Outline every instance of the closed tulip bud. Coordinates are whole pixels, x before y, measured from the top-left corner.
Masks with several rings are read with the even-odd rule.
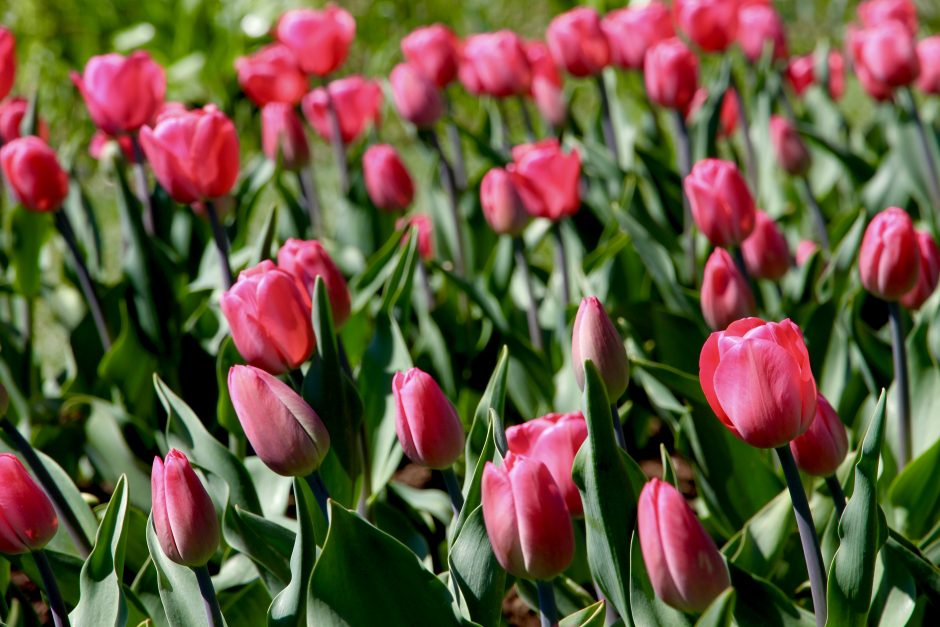
[[[402,39],[400,45],[405,59],[411,64],[417,67],[434,82],[437,87],[443,89],[457,77],[459,62],[459,41],[452,31],[442,24],[434,24],[426,27],[417,28]]]
[[[24,98],[12,98],[0,104],[0,142],[4,143],[8,143],[22,136],[21,129],[23,119],[27,111],[29,104]],[[38,135],[43,141],[48,142],[49,134],[48,127],[43,119],[38,119]]]
[[[802,240],[797,247],[796,254],[796,262],[798,266],[802,266],[813,254],[819,251],[819,246],[813,240]]]
[[[637,520],[640,545],[647,572],[656,595],[668,605],[686,612],[703,612],[730,584],[729,572],[713,539],[709,536],[681,494],[673,486],[654,477],[643,488],[638,503]]]
[[[848,451],[848,440],[845,427],[836,412],[822,394],[818,394],[816,415],[809,429],[802,435],[790,442],[790,449],[798,467],[808,474],[824,477],[834,474],[844,459]]]
[[[316,280],[319,276],[323,282],[330,302],[334,326],[338,328],[344,324],[350,313],[350,296],[346,280],[323,245],[315,240],[302,240],[290,238],[282,245],[277,255],[277,264],[279,268],[293,276],[303,292],[312,298]]]
[[[328,104],[331,97],[334,104],[339,122],[341,138],[347,144],[359,137],[369,124],[378,122],[382,103],[382,92],[378,84],[361,76],[355,75],[333,81],[325,88],[316,88],[302,99],[302,111],[318,135],[326,141],[330,141],[332,134]]]
[[[786,240],[777,225],[765,212],[758,210],[755,215],[755,226],[751,234],[742,244],[742,251],[748,273],[754,277],[777,281],[787,273],[791,264],[789,248]]]
[[[228,375],[228,390],[239,421],[249,442],[257,455],[272,471],[283,476],[304,477],[317,470],[329,451],[330,439],[328,431],[315,411],[291,387],[267,372],[251,366],[236,365],[230,368]]]
[[[531,70],[531,82],[529,95],[533,98],[540,113],[549,124],[557,128],[563,124],[567,116],[567,110],[561,78],[546,44],[538,41],[525,42],[525,51]]]
[[[140,133],[142,147],[157,179],[173,199],[184,204],[221,197],[229,193],[236,182],[239,166],[239,146],[235,127],[231,120],[213,105],[208,105],[200,109],[161,116],[154,127],[144,126]]]
[[[425,214],[414,214],[410,216],[398,219],[395,226],[396,230],[416,228],[418,235],[418,240],[417,249],[420,257],[425,260],[433,259],[434,255],[433,242],[433,227],[430,217]]]
[[[573,326],[571,353],[575,377],[580,388],[584,389],[584,363],[587,359],[593,362],[606,386],[608,396],[611,402],[615,402],[625,391],[629,381],[629,365],[623,341],[597,297],[592,296],[582,299]]]
[[[484,216],[495,233],[502,234],[517,235],[522,232],[529,220],[529,216],[513,183],[511,175],[504,168],[492,168],[482,179],[480,190],[480,199]]]
[[[395,148],[387,144],[377,144],[369,147],[363,157],[363,167],[365,183],[368,194],[372,202],[377,208],[390,211],[400,211],[405,209],[412,203],[414,196],[414,183],[407,169]]]
[[[732,162],[710,158],[697,162],[684,180],[684,188],[690,204],[694,220],[699,228],[715,247],[727,247],[739,245],[750,235],[754,227],[756,209],[753,198],[736,165]]]
[[[772,6],[759,4],[742,6],[738,13],[737,38],[742,50],[747,58],[752,62],[759,60],[764,51],[765,47],[770,47],[773,60],[785,59],[787,55],[787,49],[784,25],[780,16]]]
[[[900,299],[900,303],[909,310],[918,310],[935,291],[940,275],[940,249],[928,231],[917,231],[916,235],[919,252],[920,268],[915,286]]]
[[[857,10],[859,19],[866,28],[875,27],[889,21],[898,21],[912,36],[916,34],[918,27],[916,7],[911,0],[869,0],[860,4]]]
[[[418,368],[412,368],[405,372],[397,372],[392,379],[392,387],[396,408],[395,426],[398,439],[407,457],[414,463],[431,468],[440,469],[449,467],[458,459],[463,451],[465,436],[463,427],[456,410],[432,377]]]
[[[308,80],[298,65],[295,56],[288,47],[281,44],[272,44],[262,48],[251,55],[238,58],[235,63],[239,84],[247,96],[257,105],[262,107],[273,102],[295,105],[299,103],[307,91]]]
[[[786,117],[772,114],[770,122],[770,134],[777,161],[781,168],[790,175],[799,176],[805,174],[811,164],[811,156],[797,129]]]
[[[394,68],[390,76],[390,81],[393,99],[400,116],[420,128],[430,128],[441,118],[444,109],[441,95],[434,83],[416,67],[406,63],[401,63]]]
[[[734,435],[752,446],[760,448],[776,448],[786,444],[805,432],[815,417],[817,391],[802,333],[799,327],[788,319],[778,323],[764,321],[758,318],[746,318],[732,323],[726,330],[712,333],[703,346],[699,362],[701,387],[710,406],[718,418]]]
[[[861,281],[865,289],[882,300],[897,301],[917,285],[921,262],[917,237],[911,219],[905,211],[899,208],[891,207],[877,214],[869,224],[865,232],[859,254],[859,269]]]
[[[537,580],[550,580],[566,569],[574,557],[574,539],[572,522],[562,494],[548,469],[541,461],[509,452],[501,467],[487,461],[484,470],[481,485],[481,497],[484,522],[493,552],[502,567],[516,577]]]
[[[640,7],[629,7],[618,9],[607,14],[602,21],[602,27],[607,37],[611,52],[611,62],[622,68],[642,70],[646,53],[655,44],[675,36],[672,18],[669,8],[661,2],[654,1]]]
[[[727,328],[733,321],[755,314],[754,298],[747,281],[740,271],[729,253],[722,248],[716,248],[706,262],[700,296],[702,314],[711,329],[720,330]]]
[[[574,459],[587,437],[587,426],[582,412],[564,414],[552,413],[506,429],[506,437],[510,453],[539,461],[545,465],[557,485],[572,516],[579,517],[583,515],[583,505],[579,491],[572,478],[572,470]]]
[[[647,94],[652,101],[661,106],[685,112],[692,102],[698,87],[698,59],[679,38],[671,38],[657,43],[646,52],[644,67],[644,78]]]
[[[296,9],[285,12],[279,20],[275,30],[276,39],[292,51],[303,71],[321,77],[330,74],[339,68],[346,60],[348,51],[356,32],[356,23],[350,13],[331,4],[322,10],[306,9]]]
[[[22,554],[41,549],[53,539],[58,527],[57,515],[50,500],[40,487],[36,484],[17,457],[3,452],[0,456],[0,554],[13,555]]]
[[[42,139],[32,136],[17,138],[0,148],[0,160],[5,178],[21,204],[26,208],[32,211],[44,212],[57,210],[67,196],[69,185],[68,177],[61,167],[55,153]]]
[[[311,321],[311,308],[309,296],[302,292],[295,277],[286,271],[278,268],[268,259],[255,266],[241,272],[236,283],[221,296],[221,309],[228,322],[235,345],[242,357],[250,364],[264,369],[273,374],[281,374],[298,367],[309,358],[316,346]]]
[[[12,88],[15,79],[16,67],[15,37],[11,31],[0,26],[0,100],[6,97]]]
[[[471,94],[498,97],[527,94],[529,91],[532,79],[531,70],[522,40],[517,34],[509,30],[501,30],[496,32],[471,35],[465,39],[462,46],[459,70],[459,80]]]
[[[176,564],[192,567],[204,566],[217,550],[220,540],[220,527],[212,500],[184,454],[176,449],[171,449],[164,460],[154,457],[151,477],[153,526],[159,543],[165,555]]]
[[[575,214],[580,206],[580,180],[581,166],[580,155],[576,149],[566,154],[556,139],[547,139],[536,143],[517,146],[512,149],[513,162],[507,166],[507,171],[511,174],[513,182],[529,214],[533,216],[557,220]]]
[[[737,30],[738,0],[677,0],[674,4],[674,12],[678,26],[694,44],[706,52],[722,52],[734,42]]]
[[[546,33],[547,43],[556,64],[574,76],[583,77],[597,74],[610,63],[610,48],[597,11],[589,7],[578,7],[555,17],[551,22]]]
[[[262,149],[267,158],[273,162],[279,162],[285,169],[293,171],[299,170],[308,164],[310,159],[310,150],[303,125],[292,105],[278,102],[271,102],[263,107],[261,116],[262,126]]]
[[[922,92],[930,94],[940,94],[940,35],[935,35],[926,38],[920,41],[917,46],[917,51],[920,68],[920,74],[917,81],[917,86]]]
[[[849,34],[849,43],[859,78],[865,88],[874,97],[884,100],[884,91],[889,92],[894,88],[911,84],[917,77],[920,69],[915,41],[912,36],[899,21],[889,21],[866,30],[852,30]]]
[[[126,57],[116,53],[92,57],[86,65],[82,75],[72,71],[71,79],[81,93],[93,121],[98,128],[111,135],[135,131],[152,119],[164,100],[166,85],[165,73],[162,67],[154,61],[147,52],[138,51]]]

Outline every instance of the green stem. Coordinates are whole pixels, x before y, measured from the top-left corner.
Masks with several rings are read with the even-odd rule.
[[[556,222],[552,228],[552,234],[555,240],[555,264],[561,276],[561,299],[562,309],[566,310],[570,302],[570,281],[568,267],[568,257],[560,222]]]
[[[426,134],[440,161],[442,183],[448,200],[448,205],[454,225],[456,242],[455,253],[455,263],[458,274],[462,277],[466,277],[466,257],[464,247],[463,234],[459,211],[457,185],[454,171],[439,141],[436,131],[431,129]]]
[[[464,503],[464,498],[461,491],[460,486],[455,473],[452,467],[448,467],[440,470],[443,477],[444,482],[452,503],[455,517],[459,515]]]
[[[836,510],[837,517],[841,519],[841,518],[846,506],[846,499],[841,485],[836,475],[834,474],[825,478],[825,482],[828,488]]]
[[[808,177],[804,174],[799,177],[801,181],[806,199],[810,207],[814,225],[816,229],[820,244],[824,250],[829,250],[830,245],[825,218],[812,190]]]
[[[317,187],[312,168],[302,167],[297,173],[298,180],[305,203],[313,237],[322,237],[321,208]]]
[[[612,122],[610,98],[603,74],[598,74],[596,78],[600,95],[601,109],[601,117],[602,127],[605,143],[615,163],[619,163],[619,154],[615,131]]]
[[[898,418],[899,450],[899,472],[910,461],[912,452],[912,441],[910,411],[910,393],[908,367],[902,316],[900,307],[897,302],[888,302],[891,335]]]
[[[224,623],[216,594],[207,566],[203,565],[198,567],[193,568],[196,575],[201,596],[202,596],[209,627],[222,627]]]
[[[349,190],[349,176],[345,142],[342,137],[341,128],[335,103],[329,90],[328,83],[323,89],[326,94],[328,115],[330,127],[330,138],[338,173],[341,195],[345,196]]]
[[[538,597],[540,625],[542,627],[552,627],[558,624],[557,610],[555,600],[554,591],[551,582],[539,580],[536,583]]]
[[[222,227],[215,205],[214,201],[208,199],[205,204],[218,254],[224,287],[226,291],[233,286],[234,280],[229,258],[229,250],[227,237]]]
[[[136,133],[129,134],[133,151],[133,166],[135,181],[137,189],[137,195],[143,206],[143,222],[146,233],[150,236],[155,235],[155,215],[145,167],[145,158]]]
[[[50,609],[55,627],[69,627],[69,622],[68,615],[51,566],[44,551],[41,550],[31,553],[40,573],[48,600]]]
[[[695,233],[690,204],[683,184],[682,187],[683,211],[683,235],[686,258],[686,270],[688,274],[690,285],[695,285],[697,278],[695,252]],[[677,151],[677,159],[681,177],[683,181],[690,172],[691,166],[691,147],[688,129],[683,112],[674,109],[673,114],[676,129]]]
[[[753,144],[751,140],[749,132],[750,130],[748,117],[742,93],[736,80],[732,73],[731,82],[731,86],[734,90],[734,96],[737,103],[739,124],[745,149],[745,157],[747,172],[747,178],[752,193],[757,200],[758,195],[758,188],[757,163]]]
[[[306,476],[306,480],[314,495],[316,500],[328,523],[330,521],[328,501],[330,497],[329,492],[318,471],[315,471]]]
[[[914,95],[910,88],[906,88],[905,91],[908,102],[908,106],[911,117],[914,122],[921,145],[927,172],[927,179],[934,211],[940,211],[940,180],[938,176],[937,168],[933,153],[924,124],[920,116]]]
[[[516,100],[520,110],[524,128],[525,130],[527,141],[531,143],[536,141],[537,139],[532,119],[528,109],[526,99],[521,96],[517,96]]]
[[[521,275],[526,291],[526,314],[530,340],[533,346],[536,350],[541,352],[543,348],[541,329],[539,328],[538,319],[537,306],[526,256],[524,241],[521,236],[513,238],[514,253],[517,268]]]
[[[619,447],[625,451],[626,449],[626,444],[622,424],[620,420],[618,407],[616,402],[611,404],[611,414],[613,425],[615,438]]]

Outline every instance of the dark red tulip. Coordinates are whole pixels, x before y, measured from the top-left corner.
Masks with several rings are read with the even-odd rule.
[[[69,183],[67,175],[61,167],[54,151],[40,138],[33,136],[17,138],[0,148],[0,162],[7,182],[22,205],[32,211],[44,212],[57,210],[68,194]]]
[[[166,79],[164,69],[153,60],[147,52],[138,51],[126,57],[115,53],[92,57],[87,63],[82,75],[72,71],[71,77],[84,99],[92,120],[99,129],[111,135],[127,132],[133,132],[151,121],[163,102],[166,88]]]
[[[238,58],[235,63],[239,84],[248,97],[259,107],[274,102],[285,103],[295,105],[300,102],[308,88],[307,78],[301,70],[293,53],[289,48],[281,44],[271,44],[260,49],[251,55]]]
[[[356,75],[332,81],[327,88],[335,106],[339,121],[341,136],[344,142],[348,144],[358,138],[370,123],[378,123],[382,102],[382,91],[377,83]],[[321,87],[310,92],[303,98],[302,109],[305,116],[320,137],[329,141],[332,135],[328,106],[329,99],[326,90]]]
[[[442,89],[456,79],[459,66],[459,40],[449,28],[441,24],[434,24],[416,29],[403,38],[400,45],[406,60],[411,64],[417,67],[434,82],[437,87]]]
[[[282,15],[275,29],[275,34],[279,42],[287,46],[294,54],[302,70],[307,73],[322,77],[332,73],[345,62],[349,49],[356,32],[356,22],[348,11],[331,4],[322,10],[306,9],[296,9],[288,11]]]

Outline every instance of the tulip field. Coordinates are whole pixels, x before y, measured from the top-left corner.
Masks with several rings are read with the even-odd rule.
[[[935,1],[620,0],[517,2],[253,0],[166,2],[22,0],[0,9],[0,627],[513,626],[915,626],[940,624],[940,39],[940,5]]]

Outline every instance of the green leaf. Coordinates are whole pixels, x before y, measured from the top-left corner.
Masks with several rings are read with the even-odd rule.
[[[559,624],[559,627],[604,627],[606,616],[606,605],[603,601],[599,601],[591,605],[562,619]]]
[[[498,625],[501,612],[501,605],[505,586],[506,574],[493,553],[483,519],[482,506],[476,505],[462,526],[450,550],[449,561],[451,578],[459,588],[467,607],[470,618],[481,625]]]
[[[632,619],[636,625],[667,625],[675,627],[687,626],[691,625],[691,621],[680,611],[673,608],[658,598],[652,587],[642,554],[637,531],[633,530],[631,541],[630,596],[630,608]]]
[[[275,598],[268,612],[268,626],[287,627],[291,626],[304,627],[307,613],[308,587],[317,556],[317,548],[313,522],[317,515],[317,505],[312,493],[305,480],[295,477],[293,482],[298,524],[298,529],[291,557],[291,581]]]
[[[759,576],[770,577],[784,552],[787,542],[793,532],[793,520],[792,507],[788,491],[784,490],[773,499],[751,518],[726,544],[721,550],[729,560],[739,567]]]
[[[187,627],[203,623],[206,618],[204,603],[200,593],[194,570],[180,565],[166,557],[155,534],[152,513],[147,522],[146,539],[152,561],[156,571],[157,585],[163,610],[170,627]]]
[[[417,228],[413,227],[411,236],[407,240],[406,245],[400,250],[398,262],[386,284],[380,307],[380,311],[391,316],[396,306],[401,303],[406,309],[410,304],[410,299],[405,297],[411,294],[414,273],[418,260],[417,247],[418,243]],[[401,319],[406,321],[407,317],[403,315]]]
[[[772,625],[780,627],[815,627],[815,616],[796,605],[780,590],[768,581],[753,575],[729,563],[732,585],[735,591],[736,601],[733,612],[735,621],[740,625]]]
[[[496,366],[492,373],[482,396],[476,408],[467,439],[465,455],[467,468],[476,467],[484,449],[487,443],[488,434],[491,428],[490,411],[494,411],[498,417],[504,414],[507,389],[509,357],[509,350],[504,345],[500,351]],[[505,432],[499,433],[494,432],[494,436],[502,438],[498,447],[502,450],[509,449],[505,439]],[[464,490],[465,494],[474,476],[468,473],[465,481]]]
[[[731,627],[735,605],[736,598],[734,588],[729,587],[713,601],[695,624],[695,627]]]
[[[293,533],[276,523],[248,511],[229,505],[224,512],[223,521],[223,530],[225,539],[228,544],[254,561],[262,570],[274,576],[280,584],[277,588],[288,584],[292,578],[290,562],[295,537]],[[269,588],[274,583],[268,580]]]
[[[893,510],[894,527],[910,538],[922,538],[940,518],[940,481],[935,480],[940,474],[940,440],[924,453],[907,465],[904,469],[892,482],[888,492],[888,498]]]
[[[27,298],[34,298],[39,295],[41,274],[39,260],[41,248],[49,232],[49,218],[45,213],[29,211],[25,207],[19,206],[12,212],[12,224],[11,229],[12,239],[10,255],[14,271],[14,286],[17,292]]]
[[[231,336],[226,336],[219,348],[216,359],[216,377],[219,393],[217,403],[217,419],[220,425],[226,429],[232,435],[244,439],[244,433],[240,424],[229,394],[227,381],[230,368],[235,365],[243,362]]]

